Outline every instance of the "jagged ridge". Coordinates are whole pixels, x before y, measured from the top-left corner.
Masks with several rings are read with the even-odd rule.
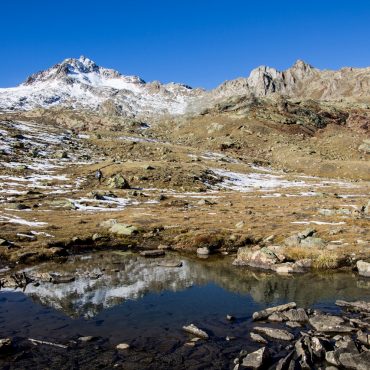
[[[46,70],[32,75],[22,84],[14,88],[0,89],[0,109],[7,111],[30,110],[37,108],[65,107],[70,109],[95,111],[104,114],[131,117],[152,117],[158,115],[176,115],[198,111],[230,96],[249,95],[264,97],[273,94],[285,95],[293,98],[323,100],[338,100],[342,99],[365,102],[370,102],[370,68],[343,68],[337,71],[319,70],[300,60],[287,70],[281,71],[271,67],[261,66],[253,70],[248,77],[227,81],[213,90],[193,89],[186,85],[173,83],[165,84],[156,81],[148,83],[136,76],[125,76],[114,70],[101,67],[91,60],[83,56],[78,59],[67,59]]]

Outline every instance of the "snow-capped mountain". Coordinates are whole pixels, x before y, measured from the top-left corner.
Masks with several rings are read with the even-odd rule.
[[[322,100],[340,100],[345,99],[370,103],[370,68],[343,68],[337,71],[319,70],[299,59],[291,68],[282,71],[269,67],[261,66],[253,70],[248,77],[243,77],[225,82],[213,90],[193,89],[186,85],[174,83],[162,84],[156,81],[147,83],[137,76],[125,76],[114,70],[101,67],[83,56],[78,59],[68,59],[44,71],[32,75],[22,84],[16,87],[0,89],[0,111],[25,111],[40,108],[59,107],[118,116],[144,118],[165,115],[180,115],[188,112],[196,113],[230,97],[241,95],[253,95],[259,97],[265,97],[276,93],[295,98]]]
[[[78,59],[67,59],[46,70],[32,75],[23,83],[17,87],[0,89],[0,109],[9,111],[20,110],[29,110],[37,108],[48,108],[56,106],[116,114],[127,116],[144,116],[154,114],[180,114],[185,113],[188,103],[203,91],[198,89],[193,89],[185,85],[172,83],[164,84],[157,82],[148,83],[136,76],[125,76],[114,70],[101,67],[88,58],[82,56]]]

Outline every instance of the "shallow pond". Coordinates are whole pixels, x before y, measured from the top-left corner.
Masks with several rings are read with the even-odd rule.
[[[90,368],[177,369],[231,368],[233,359],[241,349],[258,348],[248,340],[252,312],[277,304],[294,301],[301,307],[312,307],[327,311],[338,311],[334,303],[336,299],[355,300],[370,300],[370,280],[362,279],[353,273],[343,272],[319,274],[315,273],[294,276],[282,276],[233,267],[230,258],[217,258],[201,259],[169,254],[164,258],[148,259],[132,253],[116,252],[106,252],[71,257],[64,263],[45,263],[25,270],[28,275],[38,277],[37,282],[28,284],[24,290],[1,290],[0,295],[0,331],[2,337],[11,336],[19,339],[21,345],[25,337],[73,345],[67,350],[40,345],[31,352],[24,346],[24,356],[0,361],[10,361],[10,368],[57,366],[64,368]],[[198,341],[194,346],[186,345],[190,337],[180,329],[191,322],[210,333],[210,341]],[[43,278],[50,271],[62,276],[75,277],[73,281],[56,284],[46,282]],[[131,344],[131,349],[122,353],[115,351],[115,345],[122,342]],[[78,340],[79,336],[97,336],[98,340],[82,344]],[[182,267],[165,267],[169,261],[182,261]],[[235,316],[236,320],[230,323],[226,318],[227,313]],[[227,336],[234,339],[226,340]]]

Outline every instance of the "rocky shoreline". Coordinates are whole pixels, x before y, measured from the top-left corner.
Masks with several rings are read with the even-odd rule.
[[[269,324],[278,323],[285,325],[285,329],[267,326],[255,326],[250,334],[252,340],[266,345],[255,351],[247,354],[241,350],[241,355],[234,360],[235,365],[234,370],[245,368],[254,369],[272,368],[281,370],[286,369],[314,369],[318,368],[329,369],[354,369],[363,370],[367,369],[370,362],[370,338],[369,334],[370,324],[370,303],[362,301],[351,302],[341,301],[336,301],[336,305],[344,310],[339,315],[327,314],[316,310],[297,308],[295,302],[270,308],[253,314],[253,320],[265,322]],[[297,329],[296,335],[290,332],[288,328]],[[276,348],[270,349],[272,342]],[[281,344],[276,347],[276,342]]]
[[[221,367],[235,370],[250,369],[347,369],[366,370],[370,361],[370,303],[363,301],[350,302],[339,300],[335,302],[339,310],[335,313],[327,313],[314,309],[306,309],[300,308],[293,302],[268,308],[254,313],[251,319],[250,328],[245,334],[246,339],[260,349],[248,350],[241,348],[239,355],[232,360],[229,367]],[[151,369],[156,366],[152,359],[145,367],[144,349],[128,343],[121,343],[113,347],[103,338],[91,336],[80,336],[82,337],[65,339],[60,343],[30,338],[0,338],[0,362],[8,361],[10,368],[17,368],[17,360],[20,363],[30,355],[34,347],[36,359],[41,356],[40,360],[45,360],[45,354],[44,349],[52,353],[56,352],[58,356],[64,351],[68,351],[73,354],[94,351],[98,354],[104,349],[110,358],[108,368],[114,368],[131,369],[130,365],[135,358],[141,358],[144,369]],[[199,348],[218,340],[204,328],[201,329],[192,324],[182,327],[189,337],[175,350],[176,354],[182,348],[189,350],[195,347]],[[186,360],[178,363],[178,369],[197,367],[186,367]],[[227,318],[232,323],[236,318],[229,314]],[[226,337],[226,341],[232,341],[233,337]]]

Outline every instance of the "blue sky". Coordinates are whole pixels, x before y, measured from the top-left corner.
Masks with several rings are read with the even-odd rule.
[[[225,80],[248,75],[251,69],[263,63],[281,69],[288,68],[297,59],[302,59],[319,68],[335,69],[344,66],[362,67],[370,65],[370,1],[312,0],[249,1],[235,0],[120,0],[90,1],[80,0],[2,0],[0,5],[0,87],[13,86],[21,82],[30,74],[46,68],[68,57],[86,56],[103,66],[118,69],[121,73],[138,75],[148,81],[154,80],[182,82],[193,86],[214,87]]]

